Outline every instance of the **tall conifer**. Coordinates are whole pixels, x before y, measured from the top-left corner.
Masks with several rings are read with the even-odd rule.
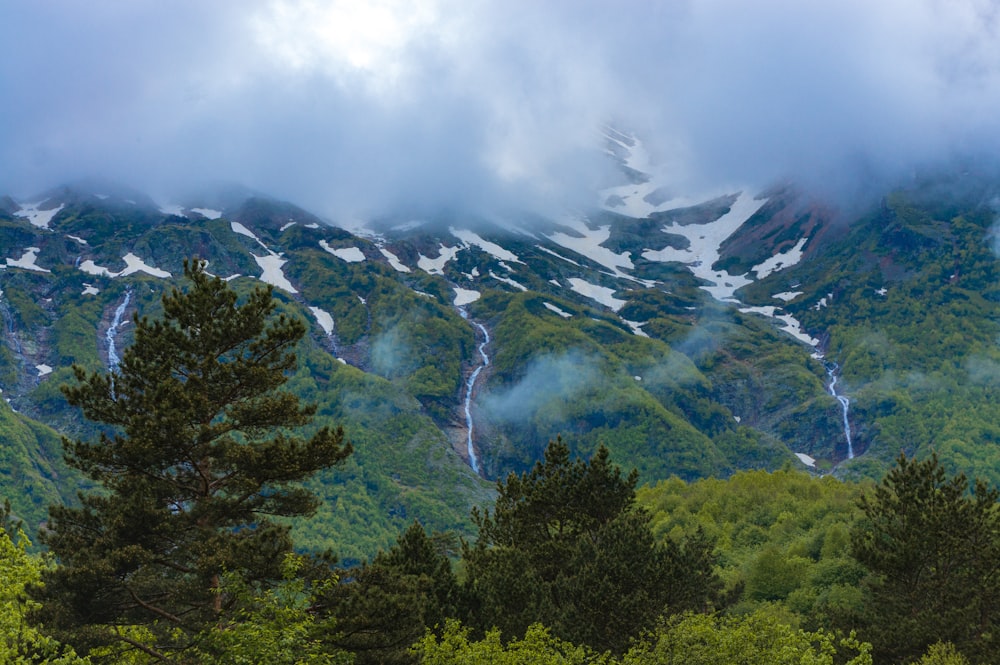
[[[100,485],[101,490],[80,494],[81,507],[53,506],[42,539],[60,563],[44,577],[42,620],[61,637],[82,648],[97,644],[124,645],[160,657],[181,652],[205,626],[225,620],[233,602],[220,592],[220,575],[233,573],[249,584],[266,587],[281,580],[281,560],[292,548],[288,525],[271,518],[308,515],[316,509],[319,500],[297,483],[345,459],[352,452],[340,429],[322,428],[306,438],[293,430],[309,424],[316,409],[281,388],[296,363],[294,348],[306,331],[301,320],[277,313],[270,287],[257,287],[243,302],[224,280],[206,274],[204,261],[185,262],[185,275],[191,286],[163,296],[163,319],[134,318],[136,339],[111,373],[88,373],[76,366],[76,385],[62,387],[67,399],[89,419],[108,426],[96,441],[64,440],[67,462]]]
[[[978,480],[971,485],[964,474],[949,477],[934,454],[927,460],[913,460],[900,455],[896,465],[872,491],[862,496],[859,504],[865,515],[852,532],[851,553],[873,573],[867,582],[871,593],[870,624],[864,637],[872,642],[880,662],[912,662],[937,642],[950,642],[975,663],[1000,663],[1000,503],[1000,491]]]
[[[714,571],[714,544],[701,534],[682,545],[657,543],[649,526],[649,515],[635,503],[636,471],[626,476],[610,460],[609,450],[602,445],[589,461],[571,459],[568,446],[559,439],[548,446],[544,458],[528,474],[511,474],[497,485],[498,495],[493,512],[473,510],[472,518],[479,531],[475,545],[464,544],[462,556],[466,567],[466,590],[471,602],[469,622],[484,631],[497,626],[507,638],[522,637],[532,623],[541,622],[557,637],[601,651],[624,652],[632,638],[653,627],[658,617],[665,613],[711,609],[722,585]]]

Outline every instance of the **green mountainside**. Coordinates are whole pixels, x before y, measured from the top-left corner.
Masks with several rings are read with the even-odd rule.
[[[432,530],[469,532],[468,510],[492,500],[494,480],[531,468],[551,439],[563,434],[575,453],[590,455],[605,443],[615,463],[639,470],[640,483],[722,477],[744,469],[776,469],[814,459],[817,473],[879,478],[899,452],[923,455],[934,449],[946,467],[996,481],[1000,476],[1000,367],[997,260],[991,185],[956,195],[928,182],[889,194],[865,213],[848,220],[789,188],[762,193],[748,219],[721,245],[713,269],[749,276],[725,303],[712,295],[692,262],[669,259],[699,240],[690,232],[751,204],[736,194],[639,218],[604,209],[579,220],[447,218],[379,221],[360,235],[337,228],[288,203],[238,191],[163,209],[136,191],[78,186],[59,188],[26,203],[5,199],[0,209],[0,387],[8,403],[0,406],[0,491],[33,529],[43,520],[48,502],[72,501],[80,482],[61,462],[59,436],[95,434],[94,427],[68,407],[58,387],[72,378],[71,365],[104,370],[130,341],[131,316],[157,316],[162,293],[179,285],[185,257],[208,259],[208,269],[244,293],[261,280],[272,282],[281,309],[310,325],[290,388],[319,407],[316,425],[343,425],[356,450],[343,468],[312,481],[325,502],[314,518],[296,525],[296,542],[305,549],[331,548],[349,563],[386,549],[415,517]],[[828,388],[834,366],[839,396],[848,396],[853,458],[849,460],[841,404]],[[778,316],[794,317],[804,331],[795,338]],[[465,411],[469,383],[477,369],[469,407],[472,447]],[[769,272],[763,262],[783,255],[787,264]]]

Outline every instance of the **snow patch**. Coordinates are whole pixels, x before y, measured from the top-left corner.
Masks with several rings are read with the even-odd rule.
[[[800,261],[803,255],[803,247],[809,238],[801,238],[795,246],[786,252],[779,253],[758,265],[751,268],[751,272],[756,273],[758,279],[762,279],[775,272],[784,268],[794,265]]]
[[[646,177],[645,182],[626,184],[601,190],[602,207],[635,218],[645,218],[653,213],[679,206],[670,196],[663,194],[667,189],[664,184],[670,181],[670,176],[654,166],[647,150],[640,139],[606,126],[604,132],[605,139],[613,146],[608,151],[614,158],[620,160],[627,168],[640,173]]]
[[[299,293],[287,279],[284,275],[281,267],[288,261],[278,255],[274,254],[263,256],[257,256],[251,253],[257,263],[262,268],[263,272],[259,279],[264,282],[282,289],[291,294]]]
[[[528,288],[512,279],[507,277],[501,277],[494,273],[494,271],[490,270],[489,273],[490,276],[498,281],[505,283],[521,291],[527,291]]]
[[[571,318],[572,314],[568,313],[557,306],[546,301],[542,303],[546,308],[560,316],[564,318]]]
[[[443,275],[443,270],[445,265],[448,261],[453,260],[461,248],[457,246],[453,247],[447,247],[441,243],[439,257],[435,259],[427,257],[419,253],[418,268],[430,274],[434,274]]]
[[[781,300],[785,302],[789,302],[797,297],[804,292],[798,291],[787,291],[785,292],[777,293],[772,295],[772,299],[773,298]]]
[[[686,264],[695,276],[709,282],[710,286],[701,286],[720,302],[737,302],[734,296],[736,290],[752,282],[746,275],[732,275],[725,271],[712,270],[712,265],[719,260],[721,244],[766,203],[766,199],[755,200],[751,195],[741,192],[728,213],[711,223],[700,225],[681,225],[673,223],[663,228],[663,232],[681,235],[688,240],[690,246],[685,249],[669,247],[659,251],[645,250],[642,255],[647,260],[665,262],[673,261]]]
[[[258,237],[244,225],[238,222],[234,221],[230,223],[231,230],[236,233],[251,238],[259,243],[260,241]]]
[[[45,376],[53,372],[53,368],[46,364],[39,364],[35,366],[39,377]]]
[[[297,223],[294,221],[289,221],[283,225],[279,228],[279,232],[283,232],[289,228],[295,225]]]
[[[802,453],[794,453],[797,458],[806,466],[815,468],[815,464],[816,460],[810,456],[806,454]]]
[[[392,268],[399,272],[407,273],[411,272],[411,269],[401,262],[397,256],[387,249],[380,247],[379,250],[388,261]]]
[[[541,245],[535,245],[536,248],[555,257],[567,262],[573,265],[580,267],[579,263],[573,260],[563,256]]]
[[[14,213],[18,217],[26,218],[34,226],[44,229],[49,229],[49,225],[56,214],[57,214],[64,208],[64,204],[60,204],[57,208],[46,210],[41,210],[37,207],[41,205],[46,201],[42,201],[35,203],[22,205],[22,209]]]
[[[32,271],[47,273],[52,272],[39,266],[36,263],[38,253],[41,249],[37,247],[28,247],[19,259],[14,259],[6,258],[6,265],[9,267],[14,267]]]
[[[349,263],[365,261],[365,257],[362,251],[358,247],[334,248],[325,240],[320,240],[319,245],[327,252]]]
[[[641,328],[646,322],[638,322],[622,319],[623,322],[629,326],[634,335],[642,337],[649,337]]]
[[[66,238],[67,237],[77,242],[82,245],[87,245],[88,243],[86,240],[80,237],[72,235],[67,234]]]
[[[327,335],[331,335],[333,333],[334,325],[334,321],[330,313],[317,307],[309,307],[310,310],[316,318],[318,323]]]
[[[97,295],[101,292],[98,288],[88,283],[84,283],[84,289],[80,295]]]
[[[476,246],[501,261],[510,261],[524,264],[516,255],[511,252],[492,242],[485,240],[472,231],[466,230],[458,230],[451,226],[450,230],[451,234],[466,244]],[[513,272],[509,267],[503,266],[509,271]]]
[[[474,302],[480,298],[481,294],[480,291],[463,289],[458,287],[452,287],[456,294],[454,301],[454,306],[462,306]]]
[[[618,268],[634,269],[634,265],[629,252],[616,253],[601,245],[611,236],[610,225],[604,225],[596,229],[589,228],[583,219],[568,218],[560,222],[579,233],[583,237],[577,237],[560,231],[547,236],[550,240],[561,246],[574,251],[609,269],[617,276],[626,276]]]
[[[575,292],[585,297],[592,299],[616,312],[626,304],[626,301],[618,299],[613,297],[614,289],[608,288],[593,284],[582,279],[573,277],[568,279],[570,283],[570,288]]]
[[[820,341],[810,336],[803,330],[799,321],[789,314],[783,313],[779,313],[780,309],[773,306],[757,306],[753,307],[742,307],[738,309],[742,313],[755,313],[778,320],[785,324],[780,329],[791,335],[800,341],[810,346],[815,347],[819,345]]]

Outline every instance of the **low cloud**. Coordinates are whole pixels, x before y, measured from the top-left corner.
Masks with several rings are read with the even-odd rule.
[[[969,378],[973,383],[994,388],[1000,387],[1000,363],[997,359],[981,356],[972,356],[968,362],[968,370]]]
[[[598,148],[601,123],[614,122],[643,136],[677,191],[692,192],[729,186],[765,186],[788,175],[833,192],[854,192],[868,182],[906,178],[914,169],[969,152],[986,156],[1000,147],[1000,44],[997,9],[986,0],[905,0],[821,2],[706,0],[695,2],[470,2],[451,0],[298,3],[279,0],[251,0],[239,3],[54,0],[42,3],[5,3],[0,10],[8,56],[0,64],[5,103],[0,130],[0,191],[22,196],[81,175],[116,178],[163,196],[208,181],[233,181],[295,201],[335,220],[409,210],[522,207],[550,210],[593,203],[592,189],[608,174]]]
[[[544,409],[548,420],[557,421],[561,418],[561,406],[570,403],[574,398],[590,389],[603,379],[597,361],[578,351],[572,350],[563,354],[536,358],[529,364],[522,378],[513,385],[504,389],[491,391],[478,399],[479,405],[494,421],[504,423],[524,423],[530,421],[539,410]]]

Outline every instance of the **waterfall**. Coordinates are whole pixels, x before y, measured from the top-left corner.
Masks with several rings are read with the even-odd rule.
[[[125,311],[130,302],[131,296],[131,290],[127,290],[123,300],[116,309],[112,322],[106,333],[106,338],[108,345],[108,361],[109,369],[115,370],[119,364],[121,360],[117,352],[115,341],[119,331]]]
[[[482,364],[472,373],[467,382],[467,391],[464,404],[464,409],[468,433],[467,438],[467,448],[470,465],[475,472],[479,474],[479,466],[473,443],[473,422],[471,412],[471,400],[474,386],[477,379],[482,370],[491,363],[484,349],[490,340],[488,332],[482,324],[474,323],[483,332],[484,340],[478,347],[478,351],[482,359]]]
[[[827,373],[830,378],[828,389],[831,395],[836,398],[841,405],[844,431],[847,444],[847,459],[853,459],[854,455],[851,432],[848,416],[850,402],[849,398],[836,392],[836,386],[838,381],[838,377],[836,373],[839,368],[839,364],[832,362],[826,362]]]
[[[0,297],[0,313],[2,316],[8,337],[11,339],[15,353],[19,361],[23,361],[23,352],[21,343],[16,333],[14,319],[9,307],[4,300]],[[2,290],[0,293],[2,297]]]

